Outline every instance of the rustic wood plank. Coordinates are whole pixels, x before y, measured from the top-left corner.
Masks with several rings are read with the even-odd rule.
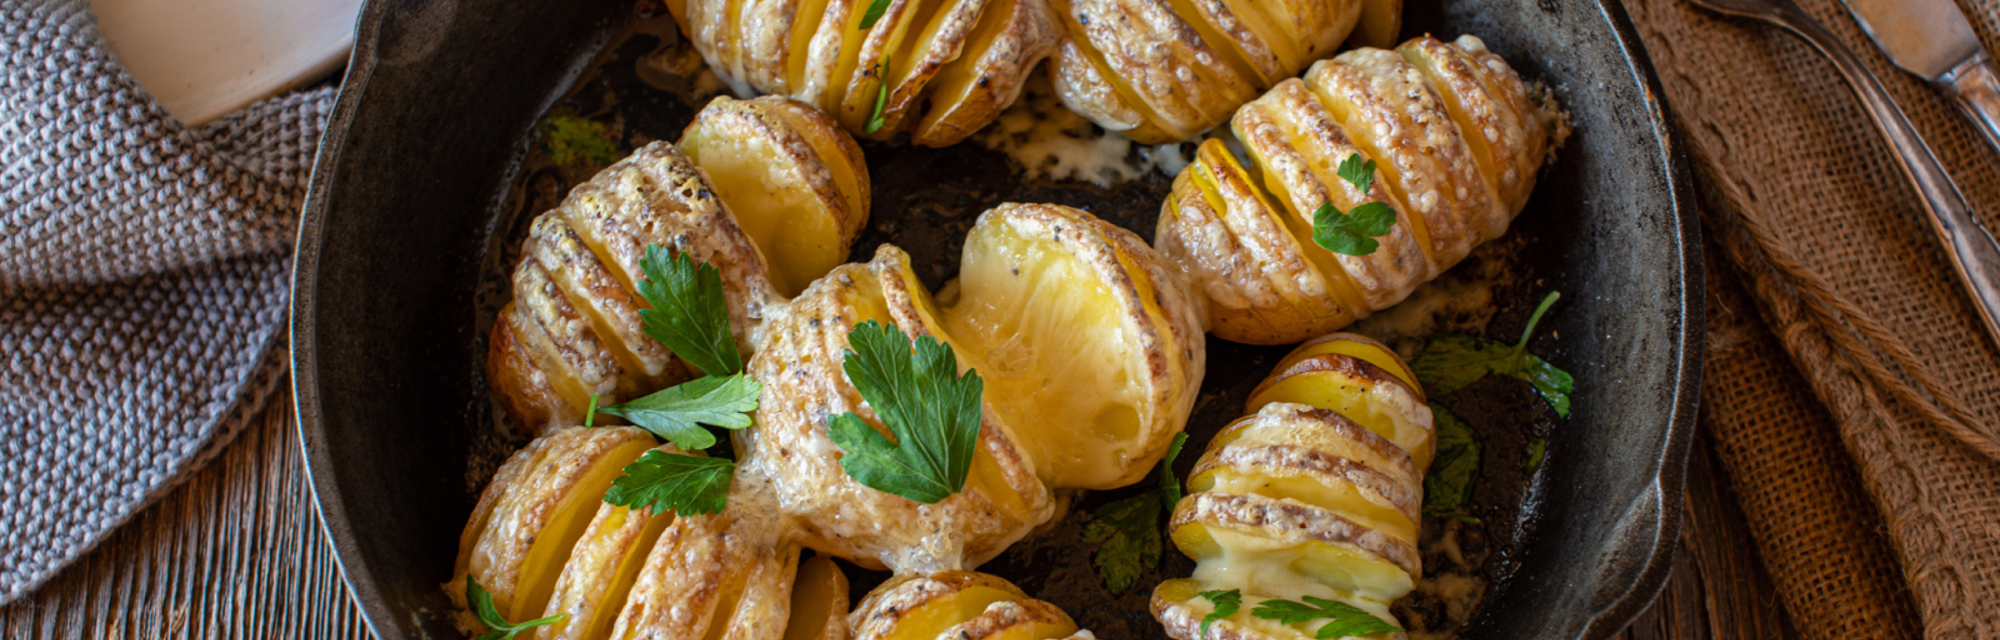
[[[364,638],[370,636],[357,608],[350,604],[331,548],[318,523],[293,424],[289,396],[279,399],[216,460],[181,487],[136,516],[99,546],[36,592],[0,610],[0,636],[7,638]]]

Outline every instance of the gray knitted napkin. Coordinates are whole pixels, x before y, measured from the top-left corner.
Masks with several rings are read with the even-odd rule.
[[[153,100],[112,58],[82,0],[0,0],[0,604],[27,593],[207,461],[261,410],[283,377],[289,262],[297,217],[318,140],[335,95],[330,87],[269,99],[196,130],[184,127]]]

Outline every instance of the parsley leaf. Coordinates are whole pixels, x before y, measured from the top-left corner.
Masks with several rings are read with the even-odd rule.
[[[1085,542],[1102,545],[1092,559],[1098,573],[1113,593],[1122,593],[1131,586],[1144,571],[1158,565],[1163,547],[1160,519],[1162,513],[1170,514],[1182,496],[1182,486],[1171,469],[1187,440],[1185,433],[1175,436],[1159,466],[1159,475],[1156,487],[1136,495],[1100,506],[1092,512],[1093,518],[1082,533]]]
[[[1570,394],[1574,388],[1574,380],[1571,375],[1525,350],[1526,345],[1542,316],[1559,297],[1559,292],[1551,292],[1540,304],[1531,317],[1518,343],[1511,346],[1488,339],[1455,334],[1441,335],[1433,339],[1410,365],[1422,384],[1444,393],[1451,393],[1489,374],[1498,374],[1528,382],[1549,403],[1559,416],[1566,419],[1570,412]]]
[[[1458,511],[1470,500],[1473,483],[1478,474],[1483,449],[1467,423],[1437,403],[1429,403],[1434,416],[1437,437],[1435,458],[1424,478],[1424,499],[1422,510],[1425,515],[1458,517]]]
[[[1379,201],[1372,201],[1358,206],[1345,214],[1340,213],[1330,202],[1324,203],[1314,212],[1314,242],[1327,250],[1346,255],[1369,255],[1379,247],[1379,242],[1373,238],[1389,233],[1395,223],[1396,213],[1392,207]]]
[[[875,71],[878,82],[878,94],[871,114],[864,126],[864,134],[872,135],[879,131],[884,125],[883,111],[888,97],[887,86],[887,74],[890,68],[890,59],[886,55]],[[887,0],[878,0],[879,3]]]
[[[1329,201],[1321,204],[1313,213],[1314,243],[1334,253],[1357,256],[1368,255],[1379,249],[1379,242],[1375,238],[1389,233],[1396,220],[1396,211],[1388,204],[1378,201],[1363,203],[1343,213]],[[1338,165],[1337,175],[1364,195],[1369,192],[1373,184],[1376,165],[1375,160],[1364,160],[1359,153],[1351,153]]]
[[[714,266],[693,260],[684,255],[672,255],[657,245],[647,244],[641,266],[646,278],[636,284],[639,292],[652,308],[640,310],[645,333],[708,375],[719,376],[737,373],[743,369],[743,361],[733,338],[719,271]]]
[[[1350,183],[1358,191],[1365,194],[1371,189],[1377,164],[1372,158],[1364,162],[1360,153],[1352,153],[1341,161],[1337,168],[1337,174],[1341,179]]]
[[[725,505],[735,466],[735,462],[724,459],[651,450],[623,468],[623,475],[616,479],[602,499],[606,503],[636,509],[651,505],[654,515],[670,509],[682,514],[713,513],[722,511]]]
[[[850,349],[845,352],[843,367],[848,377],[896,439],[892,441],[850,411],[830,418],[829,437],[847,453],[841,459],[842,469],[863,485],[929,505],[962,490],[976,449],[982,414],[983,381],[973,369],[959,376],[955,354],[950,347],[928,336],[912,341],[895,327],[871,320],[858,325],[847,335]]]
[[[1143,493],[1106,504],[1092,511],[1093,518],[1083,530],[1083,541],[1101,545],[1092,558],[1098,573],[1113,593],[1122,593],[1131,587],[1145,570],[1157,565],[1161,558],[1163,542],[1159,524],[1161,512],[1161,497],[1156,490]]]
[[[563,620],[565,616],[560,614],[518,623],[509,623],[497,610],[490,594],[470,576],[466,577],[466,598],[472,610],[481,623],[490,630],[486,633],[481,635],[475,640],[508,640],[523,632],[536,627],[551,624]]]
[[[1547,451],[1547,441],[1543,438],[1535,438],[1527,443],[1525,449],[1525,460],[1524,464],[1525,470],[1531,473],[1539,469],[1545,459]]]
[[[1318,640],[1401,631],[1401,629],[1357,607],[1340,602],[1305,595],[1302,602],[1280,599],[1266,600],[1258,603],[1252,612],[1253,616],[1290,625],[1318,619],[1331,619],[1314,633]]]
[[[1183,496],[1182,486],[1179,480],[1173,473],[1172,466],[1184,447],[1187,437],[1185,433],[1177,433],[1171,443],[1165,456],[1160,463],[1159,489],[1161,493],[1163,508],[1170,514],[1174,508]]]
[[[618,150],[611,141],[609,132],[604,124],[572,115],[555,115],[541,121],[538,133],[544,148],[556,164],[570,166],[595,165],[609,165],[619,158]]]
[[[1224,619],[1235,614],[1240,610],[1241,600],[1241,591],[1236,589],[1227,590],[1213,590],[1201,592],[1198,596],[1208,600],[1214,605],[1214,609],[1211,613],[1204,617],[1200,628],[1202,635],[1206,635],[1211,624],[1216,620]]]
[[[865,12],[859,27],[862,30],[869,30],[876,24],[885,13],[890,3],[890,0],[872,0]]]
[[[740,429],[750,426],[752,421],[748,413],[757,409],[762,386],[757,380],[739,373],[726,376],[706,376],[618,405],[599,408],[599,412],[620,416],[685,450],[707,449],[716,443],[716,437],[703,424],[729,429]]]

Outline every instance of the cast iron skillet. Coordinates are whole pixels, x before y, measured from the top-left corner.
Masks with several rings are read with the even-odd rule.
[[[294,271],[293,374],[300,432],[323,523],[334,543],[350,590],[381,638],[455,638],[439,584],[449,576],[459,533],[484,478],[468,478],[469,450],[488,419],[488,402],[477,375],[481,341],[477,292],[522,215],[515,189],[534,123],[569,90],[633,12],[631,1],[371,0],[362,13],[352,62],[312,177]],[[1466,638],[1603,638],[1615,633],[1652,599],[1666,576],[1681,519],[1683,468],[1693,427],[1702,349],[1703,288],[1699,243],[1686,166],[1664,113],[1653,72],[1620,6],[1613,0],[1411,0],[1405,35],[1477,33],[1528,78],[1549,81],[1577,129],[1510,234],[1523,237],[1537,293],[1554,287],[1568,296],[1533,348],[1576,375],[1575,412],[1552,430],[1548,462],[1526,504],[1508,512],[1518,538]],[[1079,615],[1084,625],[1123,627],[1131,637],[1160,637],[1137,590],[1103,605],[1048,578],[1044,551],[996,560],[989,568]],[[1223,398],[1191,421],[1192,452],[1240,405],[1241,390],[1266,374],[1275,353],[1211,340],[1211,368],[1203,391]],[[1152,201],[1085,189],[1036,188],[970,198],[1071,200],[1150,236]],[[933,163],[920,153],[870,146],[870,163],[880,185],[887,175],[996,160],[960,149]],[[954,262],[956,239],[934,242],[915,231],[872,228],[856,251],[864,258],[883,239]],[[888,204],[968,198],[914,192],[888,198],[879,186],[875,220],[906,220],[913,215]],[[1523,312],[1505,308],[1495,328],[1518,332]],[[1084,557],[1071,550],[1058,553],[1060,563]],[[1162,571],[1186,572],[1172,557]]]

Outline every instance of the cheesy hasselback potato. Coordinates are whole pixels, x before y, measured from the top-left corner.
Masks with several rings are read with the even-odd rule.
[[[523,638],[578,640],[644,637],[675,638],[846,639],[847,585],[838,568],[822,555],[800,564],[800,547],[787,541],[766,486],[753,477],[733,482],[727,509],[719,513],[683,517],[611,505],[601,501],[622,468],[655,447],[652,435],[633,427],[574,428],[541,437],[503,463],[482,495],[464,531],[453,579],[442,586],[458,608],[456,624],[470,636],[486,629],[467,609],[466,579],[474,579],[491,595],[497,613],[513,622],[562,614],[554,623],[529,630]],[[678,453],[671,444],[656,448]]]
[[[988,574],[959,571],[948,571],[925,576],[901,575],[882,584],[858,605],[848,620],[855,640],[1084,640],[1096,638],[1089,631],[1081,631],[1067,614],[1052,604],[1031,598],[1010,582]]]
[[[1248,167],[1216,140],[1203,143],[1193,164],[1178,176],[1160,217],[1155,243],[1211,301],[1211,329],[1217,336],[1242,343],[1283,344],[1332,331],[1403,300],[1415,288],[1463,259],[1476,245],[1499,236],[1523,208],[1558,127],[1554,106],[1533,100],[1516,73],[1474,36],[1463,36],[1449,44],[1427,37],[1407,41],[1393,51],[1363,47],[1316,64],[1302,79],[1285,80],[1237,112],[1230,125],[1248,153]],[[1365,202],[1384,202],[1397,211],[1396,223],[1373,253],[1362,256],[1338,255],[1313,243],[1313,213],[1326,202],[1345,212]],[[1337,166],[1353,153],[1376,163],[1375,181],[1365,194],[1337,175]]]
[[[1104,127],[1149,145],[1185,139],[1224,121],[1239,105],[1326,55],[1359,27],[1362,43],[1387,46],[1400,28],[1401,0],[888,0],[877,21],[864,29],[872,0],[668,0],[666,5],[713,70],[741,96],[756,91],[790,96],[826,110],[851,132],[883,140],[905,131],[917,145],[944,146],[956,143],[987,124],[1017,98],[1029,72],[1045,58],[1060,98],[1072,109]]]
[[[592,393],[607,405],[643,395],[699,375],[645,333],[639,312],[647,305],[634,289],[647,243],[717,266],[722,275],[734,334],[746,352],[766,307],[803,288],[804,284],[844,260],[867,217],[870,190],[866,168],[854,141],[813,108],[775,96],[740,102],[723,96],[701,110],[678,146],[651,143],[575,188],[559,206],[535,219],[512,279],[513,299],[499,312],[489,340],[488,381],[519,430],[534,432],[580,424]]]
[[[1149,472],[1188,418],[1206,358],[1197,304],[1152,250],[1131,233],[1065,206],[1008,204],[983,213],[966,240],[960,279],[935,300],[917,279],[901,249],[885,245],[871,263],[840,266],[768,320],[747,372],[767,385],[752,427],[737,434],[743,467],[771,476],[780,509],[798,527],[801,544],[872,567],[922,574],[978,566],[1053,515],[1052,489],[1107,489],[1131,484]],[[952,347],[962,367],[976,368],[984,381],[984,407],[977,450],[964,491],[928,506],[863,486],[842,471],[838,448],[827,435],[829,417],[851,410],[872,423],[877,417],[841,371],[848,332],[857,324],[871,320],[894,325],[910,336],[930,336]]]
[[[1388,605],[1413,589],[1422,567],[1417,547],[1423,476],[1435,447],[1431,413],[1411,370],[1389,349],[1362,336],[1335,333],[1300,345],[1252,395],[1246,416],[1226,427],[1211,442],[1188,480],[1189,493],[1176,506],[1169,526],[1172,541],[1198,563],[1192,578],[1164,581],[1153,593],[1152,610],[1171,636],[1180,640],[1283,640],[1313,637],[1318,620],[1289,625],[1252,615],[1257,603],[1272,599],[1324,598],[1356,607],[1386,621],[1394,621]],[[1240,610],[1202,630],[1202,620],[1216,609],[1202,592],[1233,589],[1241,594]]]

